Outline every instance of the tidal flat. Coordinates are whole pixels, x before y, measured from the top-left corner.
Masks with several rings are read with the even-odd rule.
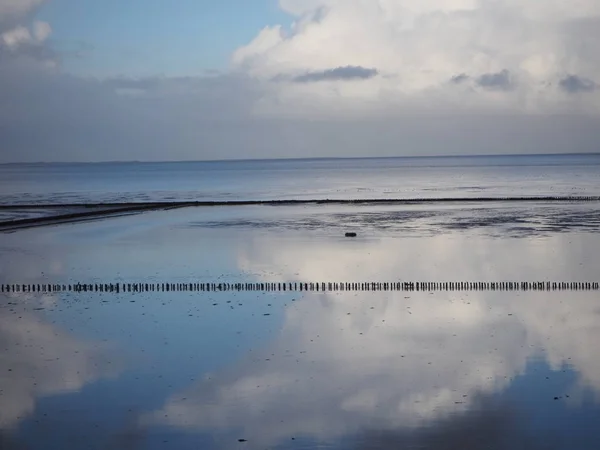
[[[600,357],[600,295],[599,291],[533,292],[125,292],[0,293],[0,448],[13,449],[393,449],[600,449]],[[598,204],[500,203],[492,205],[324,205],[187,208],[0,233],[0,283],[220,282],[336,282],[409,280],[430,281],[599,281],[600,249]],[[358,233],[354,239],[343,236],[347,230]]]

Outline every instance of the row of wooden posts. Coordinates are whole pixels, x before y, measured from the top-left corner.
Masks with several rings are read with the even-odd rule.
[[[100,283],[50,284],[0,284],[0,291],[4,293],[20,293],[89,292],[128,293],[153,292],[228,292],[232,291],[275,292],[324,292],[369,291],[375,292],[386,291],[425,291],[429,292],[442,291],[574,291],[600,290],[598,282],[519,281],[481,282],[442,282],[397,281],[393,282],[277,282],[229,283],[225,282],[215,283],[208,282],[192,283]]]

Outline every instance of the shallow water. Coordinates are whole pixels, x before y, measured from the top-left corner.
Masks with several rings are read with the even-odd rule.
[[[600,300],[598,292],[468,292],[236,293],[52,294],[0,294],[0,448],[57,449],[252,449],[275,448],[387,449],[406,448],[433,449],[600,449],[599,421],[600,365],[596,344],[600,339]],[[409,279],[422,280],[541,280],[598,281],[600,243],[596,208],[583,205],[498,205],[493,208],[473,206],[335,207],[254,207],[174,210],[0,234],[0,282],[106,282],[133,279],[137,281],[337,281]],[[342,237],[348,227],[360,231],[356,240]]]
[[[0,204],[124,202],[206,200],[313,199],[480,197],[600,195],[600,154],[582,155],[492,156],[467,157],[332,159],[207,162],[67,164],[22,164],[0,165]]]

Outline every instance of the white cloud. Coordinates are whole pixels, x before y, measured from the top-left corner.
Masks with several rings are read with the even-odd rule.
[[[36,45],[41,44],[49,37],[52,32],[50,25],[45,22],[37,21],[33,24],[31,32],[28,28],[21,25],[0,34],[1,41],[11,50],[17,50],[20,45]]]
[[[36,21],[33,25],[33,35],[37,42],[43,42],[52,34],[52,29],[50,25],[46,22],[40,21]]]
[[[29,13],[37,7],[46,2],[48,0],[0,0],[0,20],[4,19],[8,17],[22,17]]]
[[[595,48],[600,38],[600,26],[589,25],[585,34],[577,31],[579,23],[600,24],[600,1],[582,0],[574,3],[557,0],[548,2],[505,0],[491,2],[480,0],[433,0],[418,2],[407,0],[282,0],[280,4],[283,10],[295,16],[296,21],[288,32],[281,25],[264,28],[254,41],[236,51],[232,58],[233,65],[259,78],[268,79],[273,77],[331,70],[341,67],[356,66],[378,69],[380,76],[367,80],[298,86],[291,83],[281,83],[265,98],[261,112],[278,114],[292,106],[298,112],[311,113],[315,110],[334,112],[352,107],[364,114],[371,110],[401,110],[439,108],[449,103],[462,109],[505,110],[523,112],[549,112],[575,108],[588,112],[600,113],[600,92],[590,92],[574,101],[556,86],[566,76],[573,75],[600,82],[600,56],[587,49]],[[513,90],[493,91],[475,83],[453,86],[449,82],[454,76],[465,73],[475,80],[505,71],[512,76],[515,85]],[[316,102],[311,110],[304,107]]]
[[[18,26],[1,34],[0,36],[5,45],[10,49],[13,49],[17,47],[21,44],[31,42],[32,38],[31,34],[27,28],[22,26]]]

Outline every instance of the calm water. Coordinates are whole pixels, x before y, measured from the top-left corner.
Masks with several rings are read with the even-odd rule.
[[[600,357],[600,293],[582,292],[445,292],[258,293],[30,294],[0,294],[0,449],[138,449],[423,449],[432,450],[467,449],[600,449]],[[156,212],[0,234],[0,283],[51,283],[128,281],[149,282],[256,281],[459,280],[487,281],[520,280],[598,281],[600,262],[600,212],[597,204],[517,204],[508,202],[489,205],[322,206],[197,208]],[[391,165],[387,176],[398,189],[406,189],[398,174],[410,179],[416,195],[433,195],[417,187],[436,183],[422,176],[433,172],[450,188],[436,194],[455,196],[459,186],[487,185],[491,191],[540,194],[540,190],[559,187],[589,194],[600,190],[595,157],[554,157],[555,165],[482,165],[456,168],[450,165],[399,167],[398,160],[368,160],[362,172],[355,162],[303,161],[311,170],[273,161],[264,178],[239,167],[252,163],[233,163],[220,174],[233,181],[235,169],[245,173],[231,192],[254,198],[258,193],[317,196],[315,185],[297,181],[321,170],[325,197],[339,188],[325,174],[344,181],[340,196],[356,197],[358,185],[374,183],[373,196],[382,196],[374,164]],[[77,170],[53,165],[56,192],[39,198],[54,202],[61,192],[80,200],[114,195],[101,189],[102,175],[87,176],[99,189],[82,190],[82,177],[71,185],[60,173]],[[151,165],[122,165],[111,187],[130,186],[124,199],[151,183]],[[203,163],[153,171],[196,187],[171,187],[174,196],[201,190]],[[13,175],[27,173],[12,191],[15,195],[29,183],[44,193],[41,181],[22,166],[3,167]],[[277,178],[293,180],[294,189],[268,187]],[[209,173],[215,192],[227,189],[224,179]],[[552,186],[527,178],[533,174],[555,180]],[[349,228],[358,232],[356,240],[342,237]],[[82,166],[92,172],[102,166]]]
[[[106,202],[165,200],[227,200],[282,199],[444,197],[556,195],[600,195],[600,154],[586,155],[514,156],[479,157],[289,160],[173,163],[136,163],[0,165],[0,204],[23,203]]]

